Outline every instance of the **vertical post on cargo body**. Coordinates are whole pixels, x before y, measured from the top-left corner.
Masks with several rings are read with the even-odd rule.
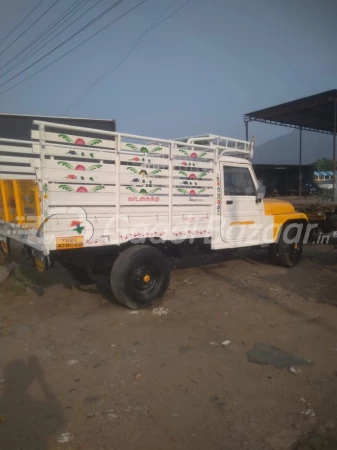
[[[172,219],[173,197],[173,155],[176,144],[175,144],[171,142],[169,146],[169,215],[168,228],[169,226],[168,232],[166,238],[166,240],[172,240],[173,238],[172,223]]]
[[[5,185],[4,180],[0,180],[0,188],[1,190],[2,202],[4,210],[4,219],[7,223],[9,220],[9,213],[7,201],[6,194]]]
[[[40,185],[41,198],[40,202],[41,206],[41,212],[42,216],[41,221],[43,218],[47,219],[49,214],[48,209],[49,206],[48,201],[48,184],[44,180],[44,163],[45,141],[45,125],[41,122],[38,127],[39,127],[39,141],[40,163],[40,172],[41,176]],[[49,229],[49,223],[46,219],[43,230],[43,254],[48,255],[50,250],[46,246],[46,235],[48,235]]]
[[[255,136],[252,136],[250,143],[250,158],[252,159],[254,155],[255,141]]]
[[[337,100],[335,97],[334,102],[334,123],[333,128],[334,126],[333,139],[333,165],[332,169],[333,173],[333,201],[337,201],[337,195],[336,174],[336,143],[337,123]]]
[[[220,176],[219,167],[218,147],[214,148],[213,159],[213,209],[212,207],[213,216],[211,220],[212,225],[211,226],[212,233],[211,236],[211,247],[213,248],[216,238],[216,231],[220,226],[220,222],[218,222],[219,216],[217,213],[217,209],[218,203],[217,205],[218,197],[217,193],[218,185],[217,187],[218,178],[217,180],[218,172]]]
[[[299,144],[299,196],[302,196],[302,127],[300,127]]]
[[[119,245],[120,241],[120,157],[121,139],[120,134],[117,134],[115,140],[116,153],[115,158],[115,168],[116,198],[116,223],[115,221],[116,244]]]
[[[39,191],[39,186],[37,182],[34,187],[35,208],[35,210],[37,218],[37,223],[38,227],[40,226],[42,222],[41,213],[41,201]]]

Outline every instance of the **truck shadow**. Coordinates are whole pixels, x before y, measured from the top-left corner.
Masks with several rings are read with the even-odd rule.
[[[26,361],[18,359],[11,362],[6,366],[2,374],[3,378],[3,392],[0,398],[0,412],[1,420],[0,424],[1,428],[0,432],[1,448],[10,450],[19,448],[23,450],[33,449],[46,450],[53,447],[49,445],[49,440],[55,433],[60,431],[65,425],[65,417],[61,406],[49,387],[45,378],[44,372],[35,356],[32,356]],[[34,393],[37,386],[40,392],[36,395],[39,399],[36,398],[29,392],[34,384]]]

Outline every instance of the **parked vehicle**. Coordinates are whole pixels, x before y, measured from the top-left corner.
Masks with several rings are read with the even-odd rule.
[[[250,161],[253,154],[253,143],[214,135],[206,135],[186,138],[176,141],[78,127],[35,120],[30,141],[0,139],[1,182],[0,235],[2,249],[10,253],[10,241],[15,240],[21,242],[39,270],[44,272],[56,259],[80,276],[88,273],[95,278],[98,274],[109,275],[112,293],[122,305],[135,309],[147,307],[164,294],[169,284],[169,257],[179,255],[182,247],[192,246],[217,250],[254,246],[268,246],[270,255],[277,262],[288,267],[296,265],[301,256],[303,230],[298,240],[294,239],[294,226],[289,233],[287,225],[306,226],[307,218],[305,214],[296,212],[291,203],[274,200],[264,200],[264,187],[259,186]]]
[[[316,196],[318,193],[318,189],[316,185],[315,184],[305,183],[302,185],[302,189],[301,194],[304,196]]]

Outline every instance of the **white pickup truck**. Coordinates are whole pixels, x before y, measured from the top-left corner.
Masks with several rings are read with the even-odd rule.
[[[253,143],[214,135],[195,136],[178,140],[168,140],[34,120],[30,140],[0,138],[0,242],[2,250],[9,253],[11,239],[21,242],[39,270],[44,272],[56,259],[67,267],[94,275],[100,271],[109,272],[111,289],[115,297],[122,305],[135,309],[147,307],[165,292],[169,283],[169,257],[178,254],[182,247],[191,246],[208,247],[211,251],[251,246],[268,246],[270,256],[281,264],[290,267],[296,265],[300,257],[307,218],[305,214],[296,212],[293,206],[287,202],[264,199],[264,188],[259,186],[250,161],[253,154]]]

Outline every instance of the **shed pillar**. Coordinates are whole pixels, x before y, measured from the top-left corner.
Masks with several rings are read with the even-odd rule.
[[[299,190],[299,196],[302,196],[302,126],[300,129],[300,133],[299,150],[299,187],[298,192]]]

